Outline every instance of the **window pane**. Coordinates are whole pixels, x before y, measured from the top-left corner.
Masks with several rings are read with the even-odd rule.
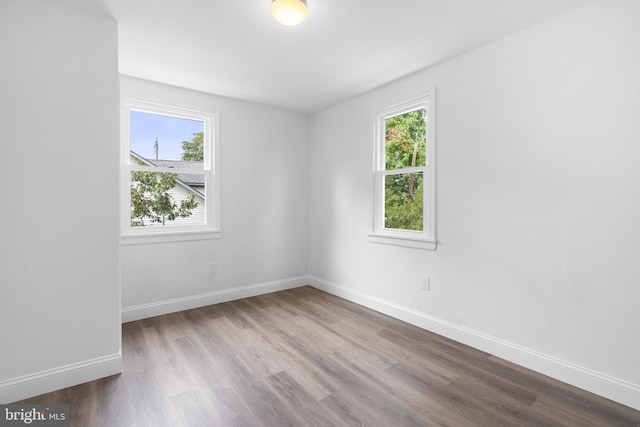
[[[386,170],[398,169],[426,165],[426,140],[425,109],[419,109],[399,115],[387,118],[385,121],[385,156]]]
[[[130,196],[131,206],[131,227],[152,227],[181,226],[195,224],[201,225],[205,224],[205,175],[196,173],[190,174],[161,173],[142,171],[132,171]]]
[[[204,122],[197,120],[139,111],[130,111],[130,148],[133,156],[137,158],[139,163],[154,166],[159,161],[191,161],[202,162],[204,158],[203,140],[204,130]]]
[[[419,231],[423,231],[423,189],[424,179],[422,171],[417,173],[386,175],[384,178],[385,198],[384,213],[385,219],[384,228]]]

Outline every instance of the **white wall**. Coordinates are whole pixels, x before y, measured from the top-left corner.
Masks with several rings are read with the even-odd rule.
[[[534,368],[640,409],[640,323],[638,319],[640,295],[640,166],[640,1],[615,0],[598,2],[396,82],[311,117],[309,271],[315,285]],[[371,243],[366,239],[369,222],[372,155],[372,118],[375,110],[422,93],[432,85],[437,85],[438,250],[426,251]],[[431,275],[431,292],[420,291],[420,275]]]
[[[221,239],[191,242],[161,243],[122,246],[122,295],[123,317],[125,321],[305,284],[307,274],[307,244],[308,133],[309,121],[307,116],[252,103],[206,94],[123,76],[121,80],[122,96],[163,104],[217,113],[219,117],[219,144],[221,188]],[[218,274],[209,275],[208,264],[217,261]]]
[[[4,403],[118,372],[120,368],[118,197],[118,111],[117,30],[115,22],[83,14],[46,2],[31,0],[3,0],[0,4],[0,51],[3,59],[0,68],[0,192],[2,199],[0,218],[0,401]]]

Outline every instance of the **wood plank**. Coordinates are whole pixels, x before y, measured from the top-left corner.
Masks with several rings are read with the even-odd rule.
[[[388,426],[640,426],[640,412],[528,370],[503,360],[310,287],[293,289],[123,324],[123,374],[110,377],[25,400],[19,403],[69,404],[72,426],[349,426],[353,425]]]

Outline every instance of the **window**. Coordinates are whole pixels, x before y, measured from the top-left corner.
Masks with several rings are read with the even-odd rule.
[[[122,110],[123,146],[123,241],[130,243],[145,241],[148,236],[160,237],[164,240],[188,240],[219,237],[219,225],[218,180],[216,172],[215,116],[212,114],[132,100],[124,100]]]
[[[373,242],[399,245],[427,249],[436,249],[435,216],[435,149],[433,112],[434,108],[434,91],[428,94],[387,108],[376,113],[375,121],[374,152],[375,163],[374,172],[372,222],[370,237]]]

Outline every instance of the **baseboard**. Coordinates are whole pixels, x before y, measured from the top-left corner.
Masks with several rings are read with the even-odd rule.
[[[640,410],[640,385],[630,383],[556,358],[462,326],[374,297],[331,283],[310,275],[309,280],[310,285],[324,291],[422,328],[517,364],[585,390],[635,409]]]
[[[69,387],[120,373],[122,372],[122,354],[113,355],[77,363],[0,382],[0,404],[6,404],[53,391]]]
[[[308,275],[275,281],[267,282],[229,289],[221,290],[203,294],[129,307],[122,309],[122,323],[181,311],[205,306],[259,295],[289,289],[306,285],[308,282]]]

